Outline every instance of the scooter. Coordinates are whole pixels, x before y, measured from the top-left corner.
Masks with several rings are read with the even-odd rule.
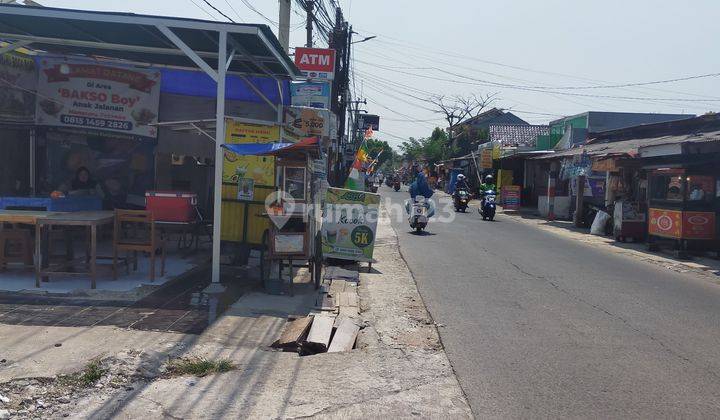
[[[494,190],[489,190],[482,193],[483,199],[481,204],[481,208],[478,209],[478,211],[482,216],[483,220],[488,220],[493,221],[496,211],[496,194]]]
[[[466,212],[470,198],[469,192],[465,189],[458,189],[453,196],[454,202],[455,212]]]
[[[422,232],[422,231],[427,225],[428,221],[429,205],[424,197],[418,195],[413,202],[411,207],[410,212],[408,219],[411,228],[414,229],[418,233]]]
[[[401,186],[401,184],[399,180],[395,180],[393,183],[393,188],[396,192],[400,190]]]

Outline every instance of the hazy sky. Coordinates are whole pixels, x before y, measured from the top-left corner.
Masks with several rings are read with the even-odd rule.
[[[339,0],[347,17],[360,37],[377,34],[377,39],[355,45],[355,91],[368,99],[368,111],[382,115],[380,137],[396,145],[400,138],[428,136],[433,127],[442,123],[425,99],[430,95],[498,94],[495,106],[509,108],[530,123],[545,123],[562,115],[570,115],[590,110],[606,111],[700,113],[720,109],[720,77],[716,76],[678,82],[619,88],[567,89],[581,87],[650,82],[716,73],[720,73],[720,56],[717,42],[720,37],[720,0],[604,0],[600,1],[520,0],[491,1],[477,0]],[[201,0],[132,0],[100,2],[96,0],[40,0],[46,6],[119,11],[224,20]],[[249,8],[248,4],[273,21],[277,21],[278,5],[277,0],[208,0],[236,21],[273,24]],[[305,38],[304,23],[295,5],[291,23],[291,46],[303,45]]]

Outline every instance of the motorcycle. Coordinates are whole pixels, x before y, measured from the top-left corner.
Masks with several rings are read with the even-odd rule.
[[[400,190],[401,186],[401,184],[399,180],[395,180],[393,183],[393,188],[396,192]]]
[[[495,202],[496,198],[496,194],[494,190],[489,190],[482,193],[483,195],[483,199],[481,204],[481,208],[478,209],[478,211],[482,216],[483,220],[488,220],[493,221],[496,211],[496,204]]]
[[[429,205],[425,198],[421,196],[417,196],[412,203],[408,219],[411,228],[414,229],[418,233],[422,232],[422,231],[427,225],[429,217],[428,218],[429,210]]]
[[[458,189],[453,196],[454,202],[455,212],[464,212],[467,210],[469,201],[470,200],[470,196],[469,192],[465,189]]]

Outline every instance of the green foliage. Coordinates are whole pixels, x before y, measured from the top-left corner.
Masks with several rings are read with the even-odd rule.
[[[390,145],[385,141],[378,140],[374,139],[367,139],[366,142],[366,149],[370,158],[374,159],[378,156],[378,167],[381,167],[387,160],[392,158],[392,149]]]
[[[236,369],[236,367],[231,361],[227,360],[213,361],[202,358],[179,358],[171,361],[168,365],[167,373],[173,376],[190,375],[202,377],[212,373],[224,373]]]
[[[86,386],[90,386],[99,380],[107,371],[107,369],[102,368],[98,360],[93,360],[87,365],[85,369],[80,376],[79,379],[82,384]]]
[[[418,139],[411,138],[407,141],[402,143],[399,147],[403,154],[403,158],[410,160],[425,160],[431,165],[446,159],[452,155],[452,149],[446,131],[436,127],[433,131],[430,137]]]

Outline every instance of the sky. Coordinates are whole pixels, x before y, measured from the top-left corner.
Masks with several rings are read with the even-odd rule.
[[[381,129],[375,135],[395,146],[409,137],[428,137],[435,126],[446,126],[428,99],[433,96],[494,95],[492,106],[510,110],[531,124],[545,124],[554,119],[587,111],[602,111],[700,114],[720,110],[720,56],[718,52],[720,1],[714,0],[605,0],[601,1],[529,0],[488,1],[484,0],[337,0],[359,39],[373,35],[378,38],[353,45],[354,96],[367,99],[367,112],[381,115]],[[99,2],[95,0],[39,0],[44,6],[94,10],[118,11],[219,20],[226,20],[203,0],[132,0]],[[251,23],[266,23],[277,33],[278,0],[206,0],[235,21]],[[291,46],[301,46],[305,43],[304,13],[294,2],[291,20]],[[620,87],[612,86],[682,79],[697,76],[690,80]],[[315,47],[327,46],[326,42],[318,35]]]

